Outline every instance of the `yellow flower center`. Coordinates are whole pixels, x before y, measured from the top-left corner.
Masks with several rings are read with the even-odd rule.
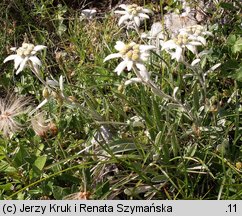
[[[31,52],[32,51],[28,49],[24,51],[23,54],[23,55],[28,56]]]
[[[176,37],[178,38],[173,39],[173,40],[176,44],[181,46],[182,45],[187,44],[188,40],[188,35],[186,34],[180,34]]]
[[[132,59],[131,57],[132,61],[137,61],[139,59],[139,55],[135,53],[133,53],[132,55]]]
[[[133,15],[137,15],[137,10],[135,9],[133,9],[131,13]]]
[[[17,55],[23,57],[24,56],[24,52],[25,50],[21,47],[19,48],[18,48],[16,52],[17,52]]]
[[[136,45],[133,45],[133,49],[135,50],[139,50],[139,46],[140,47],[138,44],[134,44]]]
[[[132,59],[133,52],[131,50],[127,52],[125,56],[130,59],[131,57]]]
[[[128,50],[127,46],[125,47],[119,52],[121,55],[125,55],[126,54]]]
[[[135,9],[138,11],[141,11],[143,8],[139,6]]]
[[[29,44],[27,43],[22,43],[22,47],[23,49],[27,49]]]
[[[16,52],[18,53],[16,54],[22,57],[30,55],[34,48],[34,45],[33,44],[23,43],[22,42],[22,46],[19,48],[18,49]]]
[[[34,49],[34,45],[32,44],[28,44],[28,48],[27,49],[31,51]]]
[[[133,49],[133,53],[135,54],[139,54],[140,52],[140,50],[138,49]]]
[[[182,45],[182,39],[180,37],[178,40],[177,38],[176,44],[178,45]]]
[[[127,11],[133,15],[137,15],[143,8],[139,6],[136,4],[131,4],[133,5],[130,5],[127,7]]]
[[[137,61],[140,57],[140,47],[139,45],[134,43],[131,43],[127,45],[119,52],[122,56],[132,60],[133,61]]]

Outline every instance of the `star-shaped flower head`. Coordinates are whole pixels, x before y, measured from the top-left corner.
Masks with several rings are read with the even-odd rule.
[[[148,59],[150,55],[149,51],[155,49],[155,46],[151,45],[143,45],[137,44],[134,42],[132,42],[128,44],[126,44],[120,41],[117,41],[115,47],[116,50],[120,52],[112,54],[111,54],[107,56],[104,60],[104,62],[111,59],[116,58],[122,58],[123,60],[114,70],[119,76],[126,67],[129,72],[131,70],[133,66],[135,66],[141,71],[146,71],[144,64]]]
[[[183,32],[179,34],[174,38],[163,43],[162,44],[162,50],[166,50],[171,56],[172,59],[176,59],[178,62],[183,60],[184,58],[184,54],[185,48],[186,48],[192,52],[193,54],[197,54],[197,46],[199,46],[203,45],[202,42],[201,42],[197,40],[192,40],[189,35],[185,32]],[[176,51],[173,51],[174,50]]]
[[[11,48],[12,51],[16,51],[16,54],[13,54],[4,59],[4,63],[11,60],[14,60],[14,68],[16,71],[17,69],[16,74],[18,74],[23,70],[24,70],[26,66],[29,66],[33,72],[38,74],[39,72],[39,66],[43,65],[42,64],[38,57],[36,57],[36,53],[41,50],[42,50],[47,47],[46,46],[40,45],[34,46],[33,44],[27,43],[23,43],[21,47],[17,48],[15,47]]]
[[[119,7],[125,10],[120,10],[114,11],[115,13],[120,14],[122,15],[119,20],[118,24],[119,26],[125,23],[128,24],[129,24],[129,22],[133,23],[137,27],[139,27],[141,23],[144,19],[148,19],[150,18],[148,14],[152,14],[152,11],[150,10],[137,5],[137,4],[128,5],[122,4]]]
[[[190,40],[197,41],[202,43],[202,45],[206,46],[206,41],[205,36],[213,36],[213,34],[211,32],[207,31],[205,27],[200,25],[195,25],[187,27],[179,30],[180,34],[188,34],[189,41]]]
[[[97,12],[95,9],[85,9],[81,11],[81,18],[92,19],[96,16]]]

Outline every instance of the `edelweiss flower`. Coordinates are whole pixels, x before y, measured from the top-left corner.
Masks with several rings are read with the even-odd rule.
[[[37,114],[33,117],[31,119],[31,123],[32,127],[36,134],[37,135],[41,137],[43,137],[47,134],[49,127],[48,129],[48,125],[44,115],[44,113],[39,113]]]
[[[6,137],[10,137],[16,132],[21,129],[21,124],[14,118],[28,111],[28,109],[26,109],[27,104],[28,106],[29,101],[30,100],[25,97],[20,97],[14,96],[12,93],[4,98],[0,98],[0,131],[2,131],[3,136]]]
[[[129,5],[121,4],[119,7],[125,10],[121,11],[120,10],[114,11],[115,13],[120,14],[122,15],[120,19],[119,20],[118,25],[121,25],[126,22],[131,22],[135,24],[135,26],[139,27],[142,20],[143,21],[145,19],[149,19],[150,17],[146,14],[148,13],[152,14],[152,11],[139,6],[136,4]]]
[[[83,18],[92,19],[96,16],[97,12],[95,9],[85,9],[81,11],[81,18]]]
[[[149,45],[141,45],[137,44],[134,42],[132,42],[127,45],[120,41],[116,41],[115,49],[120,52],[108,55],[104,60],[104,62],[111,59],[116,58],[120,58],[120,56],[123,60],[114,70],[119,76],[123,70],[127,67],[128,72],[129,71],[131,70],[133,66],[135,66],[141,71],[146,71],[146,69],[143,63],[148,60],[149,56],[149,51],[155,48],[155,46]]]
[[[192,52],[193,54],[197,54],[197,48],[195,47],[203,45],[202,43],[198,41],[192,40],[191,39],[187,33],[182,32],[175,38],[167,41],[162,44],[162,50],[165,50],[171,55],[172,59],[176,59],[178,62],[184,59],[184,52],[185,48],[186,48]],[[175,48],[175,52],[170,50],[174,50]]]
[[[23,43],[22,46],[17,49],[16,47],[11,48],[12,51],[16,51],[16,54],[11,55],[6,58],[5,57],[4,63],[11,60],[14,60],[14,68],[16,71],[17,69],[16,74],[18,74],[27,66],[29,66],[33,72],[38,74],[39,72],[39,66],[43,65],[41,63],[41,62],[38,57],[35,56],[37,52],[45,48],[46,48],[46,46],[40,45],[35,46],[32,44],[27,43]]]
[[[188,39],[190,40],[197,41],[202,43],[202,45],[206,46],[206,40],[204,36],[213,36],[213,34],[211,32],[207,31],[205,27],[200,25],[195,25],[193,26],[187,27],[180,30],[180,34],[188,34]]]
[[[56,126],[50,119],[46,119],[45,116],[46,115],[42,112],[35,115],[35,116],[31,118],[31,123],[32,127],[36,134],[37,135],[41,137],[46,137],[48,133],[49,134],[55,135],[57,131],[58,130]]]

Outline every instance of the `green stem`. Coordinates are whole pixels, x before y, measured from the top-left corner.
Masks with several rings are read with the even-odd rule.
[[[239,112],[239,101],[238,96],[239,98],[238,92],[238,88],[237,81],[234,81],[235,90],[236,94],[235,96],[236,98],[236,103],[235,118],[235,133],[234,138],[235,142],[233,143],[235,146],[237,139],[238,141],[239,131],[239,119],[240,121]]]
[[[155,94],[161,98],[165,98],[173,102],[174,103],[179,105],[188,115],[196,124],[198,122],[197,118],[193,114],[190,107],[187,106],[189,105],[184,104],[181,102],[176,98],[169,95],[165,93],[151,80],[150,79],[146,80],[142,77],[137,67],[134,64],[133,69],[137,77],[141,79],[144,84],[150,87]]]
[[[80,167],[84,168],[90,164],[90,162],[88,163],[84,163],[71,167],[68,168],[57,172],[48,176],[44,178],[42,178],[22,188],[14,193],[8,197],[6,198],[9,199],[10,199],[19,193],[23,191],[40,183],[50,178],[52,178],[58,175],[73,169],[80,168]]]

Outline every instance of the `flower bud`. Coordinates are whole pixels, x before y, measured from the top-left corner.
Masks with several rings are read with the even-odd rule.
[[[121,92],[123,92],[124,88],[123,84],[120,84],[118,87],[118,91]]]
[[[242,163],[241,162],[237,162],[236,164],[236,168],[240,170],[241,168],[242,170]]]
[[[73,96],[69,96],[68,99],[72,102],[76,102],[78,100]]]
[[[179,45],[183,44],[182,43],[182,39],[180,38],[175,42]]]
[[[133,52],[133,54],[139,54],[140,52],[140,50],[138,49],[134,49]]]
[[[133,49],[135,50],[139,50],[140,45],[139,44],[135,44],[134,46],[133,44]]]
[[[27,43],[22,43],[22,47],[20,48],[27,49],[29,44]]]
[[[197,29],[194,34],[196,35],[200,35],[201,34],[201,30]]]
[[[127,50],[125,48],[123,49],[119,52],[121,55],[125,55],[127,52]]]
[[[188,40],[187,38],[183,38],[182,41],[183,44],[187,44]]]
[[[142,9],[143,8],[139,6],[135,9],[138,11],[141,11]]]
[[[60,94],[60,93],[52,91],[52,96],[57,100],[58,104],[62,105],[63,103],[63,98]]]
[[[16,51],[17,55],[22,57],[24,55],[24,51],[21,47]]]
[[[133,15],[137,15],[137,10],[135,9],[130,13]]]
[[[31,50],[27,49],[24,51],[23,50],[23,55],[28,56],[31,52]]]
[[[49,90],[46,86],[43,90],[42,94],[44,98],[48,98],[50,95],[50,94]]]
[[[32,44],[28,44],[28,48],[26,49],[30,50],[30,52],[34,49],[34,45]]]
[[[57,92],[53,91],[52,90],[51,94],[53,98],[57,99],[59,96],[59,94]]]
[[[130,52],[126,53],[126,57],[130,59],[131,57],[132,59],[133,52],[132,51],[128,51]]]
[[[133,53],[132,56],[132,61],[137,61],[139,59],[139,55],[135,53]]]

